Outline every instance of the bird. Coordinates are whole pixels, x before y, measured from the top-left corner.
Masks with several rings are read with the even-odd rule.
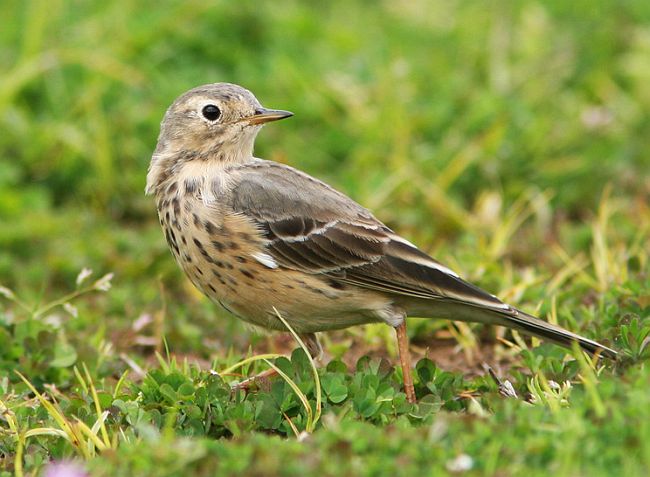
[[[192,283],[213,302],[253,327],[287,332],[278,314],[306,341],[310,354],[318,354],[321,350],[316,333],[371,323],[384,323],[394,328],[407,400],[416,403],[406,325],[406,316],[485,323],[513,329],[569,348],[574,342],[589,353],[615,359],[616,350],[530,315],[469,282],[382,223],[370,211],[326,183],[290,166],[253,156],[255,138],[265,124],[294,116],[290,111],[264,108],[251,91],[233,83],[214,83],[196,87],[179,96],[164,113],[158,140],[148,169],[145,193],[154,197],[161,226],[173,256]]]

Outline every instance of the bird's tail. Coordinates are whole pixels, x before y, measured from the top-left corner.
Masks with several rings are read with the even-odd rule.
[[[526,334],[541,338],[546,341],[550,341],[570,349],[575,342],[584,350],[592,354],[606,357],[612,359],[616,359],[617,355],[616,351],[595,341],[589,339],[542,320],[501,302],[494,298],[496,305],[491,306],[483,303],[453,300],[409,300],[408,305],[409,316],[419,316],[433,318],[444,318],[457,321],[476,322],[492,325],[496,325],[514,329]]]
[[[496,313],[494,324],[497,324],[518,330],[526,334],[538,337],[544,340],[551,341],[562,346],[570,348],[575,341],[582,349],[592,354],[604,356],[611,359],[615,359],[618,356],[616,351],[597,342],[581,336],[537,318],[519,310],[512,308],[510,312]]]

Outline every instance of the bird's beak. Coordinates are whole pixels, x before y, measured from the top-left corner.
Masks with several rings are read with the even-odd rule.
[[[288,111],[262,108],[257,108],[254,115],[243,118],[242,120],[252,125],[264,124],[268,122],[275,121],[287,118],[293,116],[293,113]]]

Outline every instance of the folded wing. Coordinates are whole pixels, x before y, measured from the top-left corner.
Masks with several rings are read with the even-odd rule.
[[[326,184],[295,169],[268,161],[261,161],[241,166],[233,172],[229,208],[253,221],[267,240],[267,251],[277,265],[306,273],[323,275],[332,280],[394,295],[397,301],[411,298],[417,302],[436,300],[443,304],[449,318],[496,324],[512,328],[567,346],[576,341],[587,351],[615,358],[616,352],[596,342],[580,336],[527,314],[504,303],[494,296],[463,280],[453,271],[441,264],[395,233],[379,221],[367,210]]]
[[[422,252],[409,242],[400,237],[378,220],[366,209],[322,182],[294,169],[267,161],[262,161],[241,167],[232,176],[236,178],[232,190],[230,207],[235,211],[253,219],[268,241],[268,252],[281,266],[312,274],[322,274],[339,281],[387,293],[426,299],[448,299],[502,310],[511,308],[492,295],[463,280],[454,272]]]

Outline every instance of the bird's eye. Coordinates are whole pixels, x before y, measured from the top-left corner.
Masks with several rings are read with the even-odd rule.
[[[205,118],[210,121],[216,121],[221,115],[221,111],[216,105],[212,104],[207,104],[209,105],[204,106],[202,110],[202,113]]]

